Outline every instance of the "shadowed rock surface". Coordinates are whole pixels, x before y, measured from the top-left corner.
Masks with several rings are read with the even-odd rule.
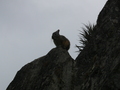
[[[76,65],[77,71],[75,77],[76,75],[76,79],[75,90],[120,90],[120,0],[108,0],[106,4],[100,13],[98,17],[97,24],[93,30],[88,41],[88,42],[83,50],[76,59]]]
[[[20,69],[17,73],[14,79],[10,84],[7,89],[8,90],[73,90],[72,87],[72,83],[73,71],[72,73],[73,67],[73,59],[72,59],[67,51],[61,48],[54,48],[46,55],[33,61],[34,62],[29,63]]]
[[[120,90],[120,0],[108,0],[106,4],[100,13],[97,20],[97,23],[88,37],[89,37],[87,42],[84,48],[81,52],[76,59],[76,61],[73,60],[67,51],[61,48],[55,48],[53,49],[46,55],[33,61],[33,62],[29,63],[22,68],[17,73],[15,77],[8,87],[7,90]]]

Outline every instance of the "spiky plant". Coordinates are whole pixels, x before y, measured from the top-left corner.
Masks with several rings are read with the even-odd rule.
[[[92,37],[93,32],[95,27],[95,25],[89,24],[88,25],[84,24],[85,27],[82,27],[82,31],[78,34],[80,34],[80,40],[79,41],[81,45],[80,46],[76,45],[76,47],[80,50],[78,51],[82,51],[85,46],[89,43]]]

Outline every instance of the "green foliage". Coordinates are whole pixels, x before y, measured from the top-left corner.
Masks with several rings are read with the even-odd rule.
[[[93,35],[93,30],[94,32],[95,25],[87,24],[89,25],[84,24],[85,27],[82,27],[82,31],[80,31],[79,35],[80,33],[80,38],[79,43],[80,41],[80,46],[76,45],[76,47],[80,50],[78,51],[82,51],[85,46],[89,43]]]

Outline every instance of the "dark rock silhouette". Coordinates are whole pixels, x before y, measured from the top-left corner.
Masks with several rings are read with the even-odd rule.
[[[82,50],[78,56],[75,61],[72,59],[68,52],[60,47],[55,48],[53,49],[46,55],[33,61],[33,62],[29,63],[20,69],[13,80],[9,85],[6,90],[120,90],[120,0],[108,0],[104,7],[100,13],[97,20],[97,24],[92,28],[92,32],[86,34],[86,40],[85,46]],[[89,32],[89,28],[88,27],[88,32]]]
[[[106,4],[100,13],[98,17],[97,23],[95,27],[93,29],[92,33],[91,33],[88,41],[81,53],[80,53],[76,59],[76,69],[77,67],[76,76],[76,81],[75,88],[78,88],[74,90],[120,90],[120,0],[108,0]]]
[[[46,55],[33,61],[34,62],[29,63],[23,67],[17,73],[14,79],[10,84],[7,89],[8,90],[72,90],[73,87],[72,87],[73,67],[73,59],[72,59],[67,51],[61,48],[54,48]]]

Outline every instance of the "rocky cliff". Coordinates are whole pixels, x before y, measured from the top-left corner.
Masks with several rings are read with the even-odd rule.
[[[23,67],[17,73],[14,79],[10,84],[7,89],[8,90],[72,90],[73,86],[72,88],[73,71],[72,73],[73,67],[73,59],[72,59],[67,51],[62,49],[63,48],[54,48],[46,55],[33,61],[34,62],[29,63]]]
[[[76,59],[76,65],[77,69],[76,76],[76,82],[75,86],[76,88],[75,90],[78,88],[81,90],[120,90],[120,0],[108,0],[106,4],[100,13],[98,17],[97,23],[92,32],[90,33],[88,41],[86,45],[83,50]]]
[[[67,51],[59,47],[60,48],[55,48],[51,50],[48,54],[33,61],[33,62],[29,63],[21,68],[17,73],[15,77],[12,82],[11,82],[7,88],[7,90],[120,90],[120,0],[108,0],[107,2],[100,13],[97,20],[97,24],[93,27],[92,31],[88,36],[86,45],[78,56],[75,61],[73,60]]]

